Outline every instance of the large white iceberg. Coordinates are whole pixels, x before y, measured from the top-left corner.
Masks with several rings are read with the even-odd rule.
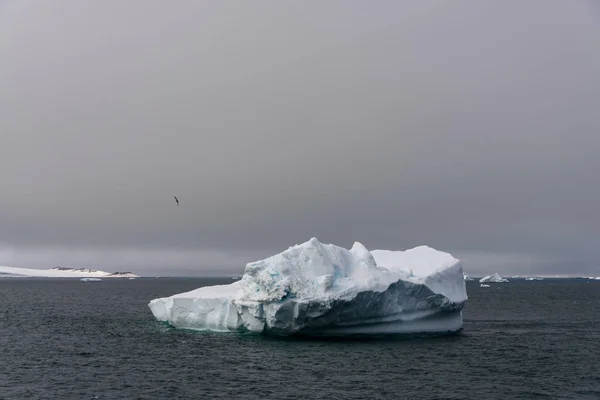
[[[245,331],[269,334],[328,335],[404,333],[453,332],[462,329],[463,324],[461,311],[467,298],[461,263],[450,255],[425,246],[406,251],[394,251],[376,250],[371,253],[359,242],[349,250],[333,245],[320,243],[315,237],[307,242],[294,246],[283,252],[267,259],[247,264],[242,279],[227,285],[204,287],[189,292],[152,300],[148,305],[156,318],[178,328],[218,331]]]
[[[62,278],[77,278],[88,277],[111,278],[140,277],[140,276],[130,272],[109,272],[84,268],[78,269],[61,267],[57,267],[50,269],[31,269],[25,268],[0,266],[0,276],[5,277],[39,277]]]
[[[486,282],[493,283],[503,283],[508,282],[508,280],[502,277],[497,273],[492,274],[494,275],[489,275],[484,277],[479,280],[480,283],[488,283]]]

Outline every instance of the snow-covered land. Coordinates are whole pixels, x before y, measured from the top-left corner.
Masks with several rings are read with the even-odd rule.
[[[112,278],[138,277],[140,276],[130,272],[108,272],[84,268],[78,269],[60,267],[56,267],[51,269],[32,269],[13,267],[0,266],[0,273],[4,277],[40,277],[63,278],[76,278],[89,277]]]
[[[508,280],[502,277],[497,273],[492,274],[494,275],[489,275],[484,277],[479,280],[480,283],[501,283],[508,282]]]
[[[283,252],[263,260],[247,264],[242,279],[227,285],[204,287],[188,292],[151,300],[149,307],[156,318],[178,328],[219,331],[246,331],[271,334],[330,335],[444,332],[461,330],[463,324],[461,311],[467,298],[461,262],[450,255],[424,246],[405,251],[368,250],[358,242],[349,250],[333,245],[320,243],[315,237],[307,242],[294,246]]]

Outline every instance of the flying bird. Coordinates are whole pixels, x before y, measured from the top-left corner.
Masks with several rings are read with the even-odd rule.
[[[178,206],[179,206],[179,201],[177,197],[175,195],[174,198]]]

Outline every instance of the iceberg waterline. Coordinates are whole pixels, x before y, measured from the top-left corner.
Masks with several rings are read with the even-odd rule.
[[[463,325],[461,310],[468,298],[461,263],[449,254],[424,246],[405,251],[368,250],[357,241],[350,250],[333,245],[320,243],[315,237],[303,244],[297,245],[269,258],[247,264],[242,279],[227,285],[211,286],[150,301],[149,307],[156,318],[177,328],[218,331],[234,331],[284,335],[327,335],[448,332],[461,330]]]

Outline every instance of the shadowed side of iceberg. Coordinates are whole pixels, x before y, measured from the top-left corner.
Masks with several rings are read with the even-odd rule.
[[[312,336],[358,334],[377,334],[422,333],[457,331],[463,328],[462,311],[465,302],[452,302],[445,296],[432,292],[427,286],[400,280],[390,285],[384,292],[368,291],[358,293],[356,297],[350,300],[335,299],[325,306],[292,300],[279,308],[280,312],[276,312],[275,324],[266,324],[264,332],[268,334],[295,334]]]

